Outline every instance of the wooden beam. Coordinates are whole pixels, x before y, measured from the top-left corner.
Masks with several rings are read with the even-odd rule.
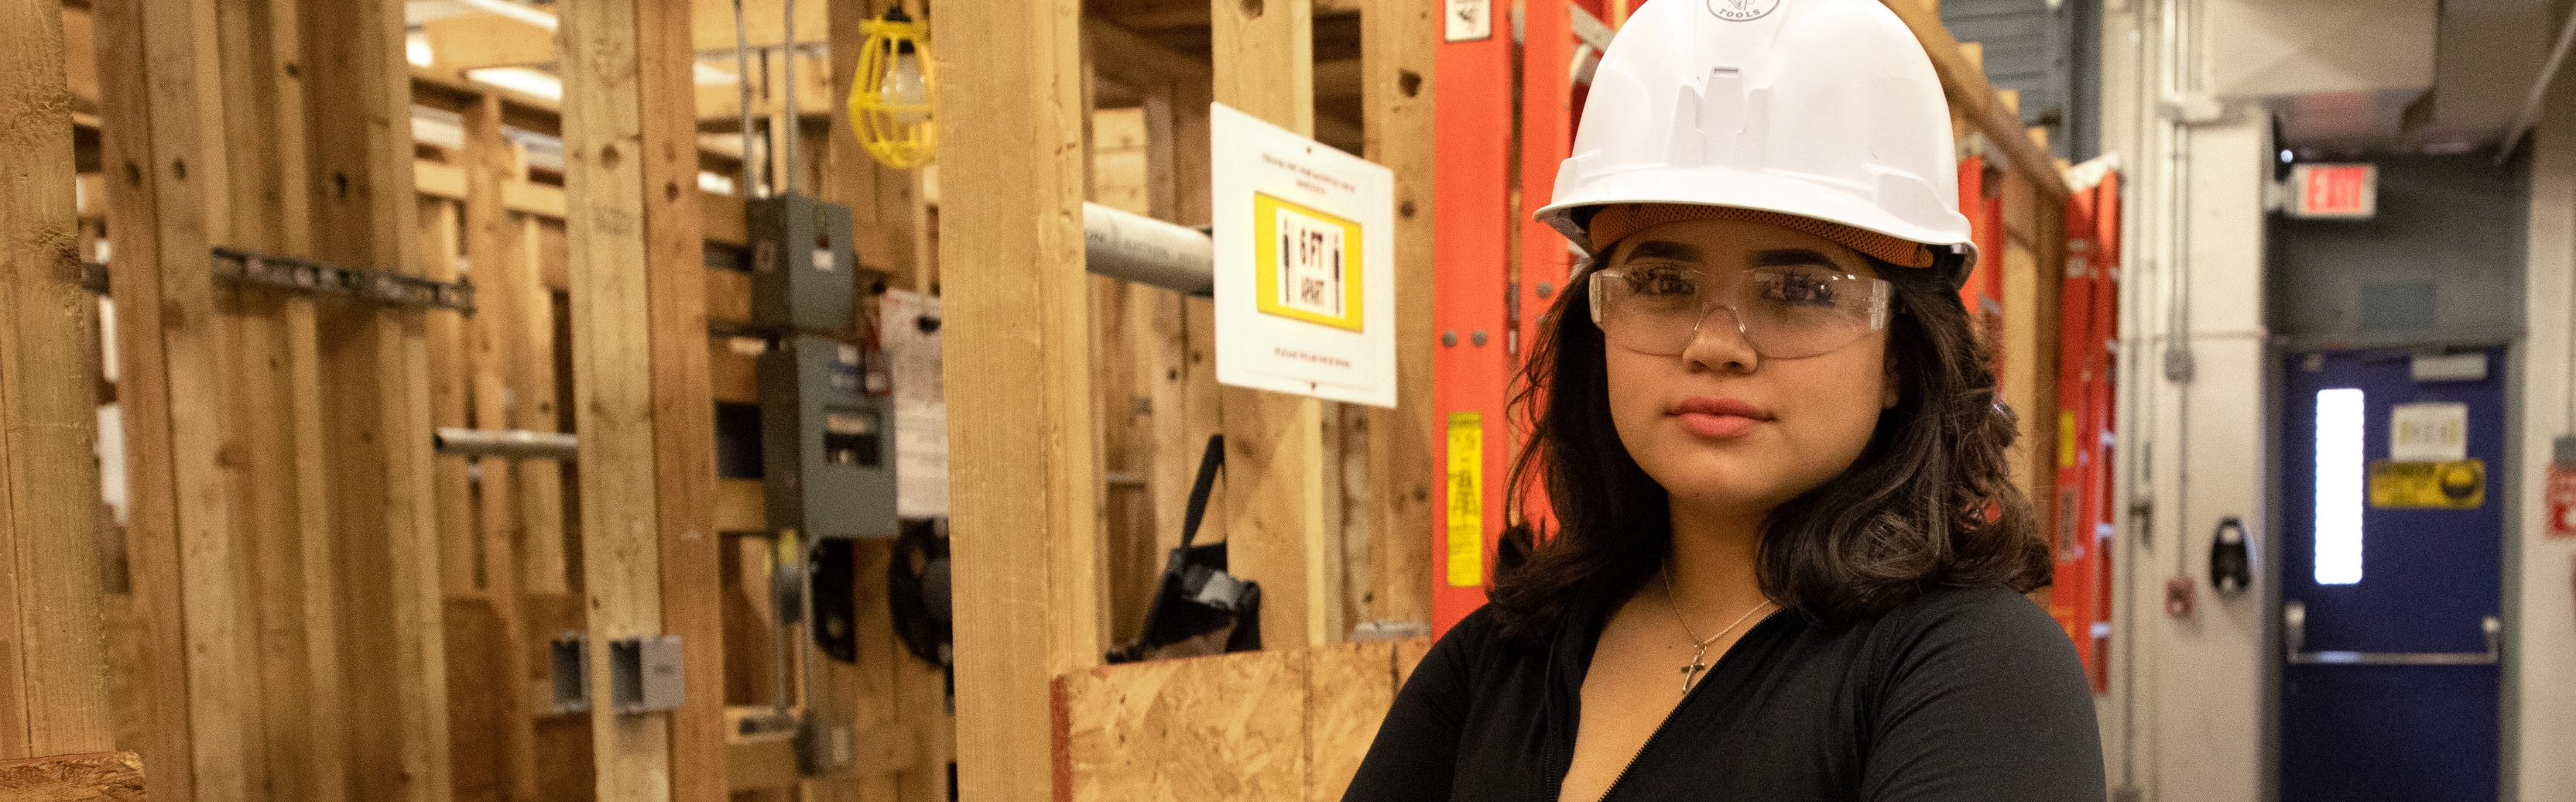
[[[321,353],[334,419],[334,507],[340,523],[342,653],[349,703],[344,734],[350,744],[349,793],[355,799],[437,802],[452,796],[434,455],[423,432],[433,425],[425,325],[427,313],[334,302],[321,305]],[[403,5],[397,0],[350,2],[309,0],[300,7],[301,75],[311,146],[308,180],[312,199],[313,257],[416,274],[422,270],[412,178],[411,89],[405,57]]]
[[[692,13],[688,22],[693,34],[693,49],[703,51],[731,51],[736,45],[732,3],[718,0],[702,0],[691,3]],[[743,31],[750,46],[757,48],[774,47],[785,42],[783,0],[743,0]],[[825,0],[806,0],[797,4],[795,30],[797,43],[808,46],[828,41],[833,4]]]
[[[941,162],[941,249],[946,392],[977,403],[950,406],[951,519],[957,594],[978,602],[958,605],[955,640],[960,798],[976,802],[1054,797],[1049,684],[1056,674],[1099,663],[1104,643],[1101,583],[1101,471],[1096,452],[1087,329],[1087,277],[1082,268],[1083,108],[1078,0],[934,0],[931,17],[950,30],[975,32],[941,39],[942,83],[936,90],[938,138],[945,153],[974,155]]]
[[[469,322],[467,359],[471,367],[472,424],[479,428],[525,428],[512,402],[525,403],[520,387],[522,346],[514,341],[527,328],[522,307],[530,301],[523,287],[532,277],[504,201],[506,187],[523,179],[515,150],[503,135],[500,99],[486,95],[464,115],[463,161],[468,185],[462,212],[462,242],[472,277],[489,290],[477,296],[477,313]],[[501,757],[495,785],[509,799],[536,799],[538,792],[531,693],[526,691],[534,677],[524,648],[520,599],[522,570],[518,556],[526,516],[518,501],[520,465],[510,459],[492,458],[479,461],[479,535],[484,563],[480,581],[497,622],[495,669],[503,680],[497,688],[475,689],[498,714],[495,731],[475,734],[494,743]],[[527,467],[535,473],[554,472],[555,461],[541,461]]]
[[[75,754],[33,759],[0,762],[0,798],[19,800],[79,800],[83,802],[144,802],[147,798],[142,764],[139,755],[129,752]]]
[[[163,10],[152,0],[102,0],[96,3],[104,162],[110,175],[107,218],[116,248],[110,267],[119,310],[120,402],[126,435],[130,499],[127,545],[142,662],[133,672],[146,739],[136,749],[155,769],[153,795],[164,800],[247,801],[260,775],[256,671],[238,641],[244,590],[232,530],[232,501],[216,457],[222,447],[224,382],[212,278],[204,268],[210,232],[229,230],[218,166],[203,154],[223,152],[220,131],[207,130],[220,111],[205,107],[199,88],[216,81],[196,29],[209,25],[183,5]]]
[[[102,752],[113,748],[101,612],[102,579],[96,538],[99,472],[94,458],[100,366],[97,305],[80,287],[72,136],[66,97],[63,13],[54,1],[0,2],[0,43],[13,57],[0,61],[0,141],[12,142],[11,169],[0,171],[0,559],[7,562],[0,579],[0,638],[13,652],[0,665],[0,760]],[[9,767],[0,767],[0,797],[19,787]],[[73,782],[63,790],[97,786],[91,782]],[[139,794],[139,763],[131,775]]]
[[[593,643],[670,634],[682,638],[685,689],[682,707],[668,713],[620,715],[601,699],[592,711],[598,795],[601,799],[723,800],[726,791],[719,555],[712,514],[715,487],[698,196],[689,32],[675,6],[631,0],[566,5],[563,28],[567,170],[570,219],[576,409],[584,444],[580,457],[585,584]],[[605,660],[593,666],[594,688],[608,688]]]
[[[1366,124],[1364,157],[1390,168],[1395,180],[1395,280],[1398,408],[1368,410],[1370,571],[1366,582],[1351,583],[1367,590],[1366,620],[1430,624],[1434,484],[1441,471],[1435,464],[1435,440],[1440,431],[1432,398],[1434,319],[1432,179],[1435,156],[1433,85],[1435,6],[1410,0],[1369,0],[1362,7],[1361,75],[1359,81]]]
[[[423,24],[423,34],[430,47],[434,69],[454,75],[481,68],[546,64],[557,61],[554,45],[555,31],[527,20],[491,13],[474,13],[429,20]]]
[[[1328,469],[1323,402],[1310,398],[1226,386],[1221,392],[1227,453],[1229,569],[1238,577],[1261,583],[1264,598],[1261,624],[1264,647],[1276,649],[1333,643],[1346,635],[1339,592],[1338,529],[1328,534],[1326,499]],[[1297,133],[1312,135],[1315,120],[1312,99],[1312,0],[1279,0],[1262,4],[1213,2],[1214,100]]]
[[[2028,140],[2023,122],[1997,102],[1995,91],[1978,67],[1969,63],[1958,42],[1942,24],[1936,7],[1928,8],[1918,0],[1883,0],[1884,5],[1893,11],[1916,36],[1933,62],[1935,70],[1955,113],[1974,122],[1990,142],[2003,152],[2004,160],[2051,203],[2063,206],[2070,193],[2048,154]]]

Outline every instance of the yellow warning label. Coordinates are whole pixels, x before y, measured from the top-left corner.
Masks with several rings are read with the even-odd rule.
[[[2484,498],[2484,470],[2482,460],[2466,459],[2440,462],[2402,462],[2380,460],[2370,463],[2368,487],[2371,506],[2375,508],[2414,508],[2473,509],[2482,506]]]
[[[2058,427],[2059,467],[2075,467],[2078,459],[2078,439],[2076,429],[2076,414],[2070,410],[2061,410],[2059,414]]]
[[[1450,413],[1447,428],[1447,582],[1452,587],[1480,586],[1483,580],[1482,471],[1483,456],[1481,413]]]

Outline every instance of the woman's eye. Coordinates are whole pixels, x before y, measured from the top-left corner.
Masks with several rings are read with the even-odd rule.
[[[1632,272],[1628,274],[1628,287],[1633,294],[1648,296],[1690,295],[1696,293],[1696,286],[1691,276],[1682,271],[1663,269]]]
[[[1765,277],[1761,284],[1765,300],[1797,306],[1830,307],[1835,305],[1836,285],[1827,277],[1815,274],[1791,273]]]

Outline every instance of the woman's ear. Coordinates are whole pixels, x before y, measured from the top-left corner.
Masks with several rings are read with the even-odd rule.
[[[1900,378],[1897,369],[1897,357],[1891,350],[1883,360],[1882,383],[1882,410],[1892,409],[1901,401]]]

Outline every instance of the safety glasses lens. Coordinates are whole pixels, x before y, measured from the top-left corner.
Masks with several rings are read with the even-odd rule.
[[[1613,345],[1655,355],[1680,355],[1700,336],[1731,328],[1763,357],[1798,358],[1832,352],[1884,326],[1892,287],[1885,280],[1811,268],[1766,268],[1743,271],[1723,280],[1701,271],[1663,267],[1604,269],[1589,277],[1593,320]],[[1729,313],[1723,320],[1716,313],[1719,309]]]

